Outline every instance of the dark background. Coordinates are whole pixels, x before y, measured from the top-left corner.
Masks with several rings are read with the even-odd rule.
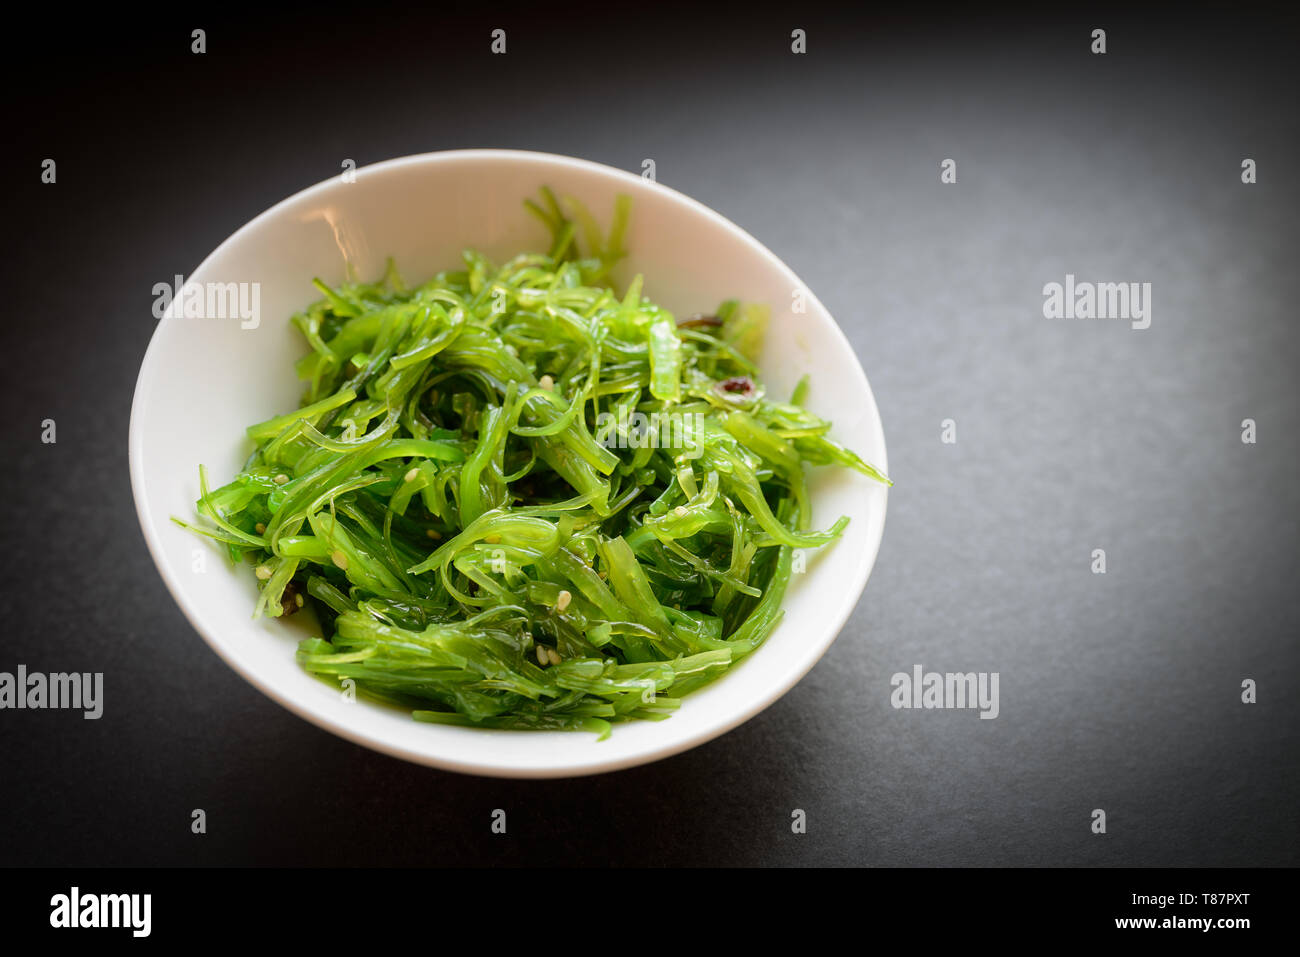
[[[1297,23],[1279,6],[1240,6],[1137,15],[1095,7],[1065,13],[872,15],[802,5],[730,14],[657,3],[535,11],[446,4],[416,15],[365,3],[288,15],[260,7],[211,13],[64,18],[51,6],[37,29],[10,35],[5,65],[5,285],[0,670],[104,671],[106,713],[0,711],[0,864],[448,864],[1293,865],[1297,863],[1297,422]],[[791,265],[840,321],[868,372],[884,419],[894,488],[877,568],[853,617],[823,662],[784,699],[739,729],[680,757],[606,776],[543,783],[476,779],[405,764],[331,737],[264,698],[221,663],[186,623],[155,571],[137,524],[128,481],[126,428],[137,370],[154,327],[151,286],[192,270],[226,235],[283,197],[357,164],[423,151],[488,145],[566,153],[637,172],[652,157],[660,180],[735,220]],[[912,668],[1001,673],[1001,716],[891,709],[889,677]],[[1078,279],[1153,283],[1153,326],[1043,319],[1042,284]],[[487,52],[492,28],[508,30],[508,54]],[[194,396],[195,427],[222,395]],[[509,834],[489,833],[492,809],[508,810]],[[1089,53],[1092,28],[1108,30],[1108,54]],[[189,53],[191,28],[207,29],[207,54]],[[39,183],[43,158],[58,160],[57,185]],[[940,185],[939,163],[957,160],[958,184]],[[1258,184],[1240,183],[1242,158],[1258,161]],[[1108,574],[1091,574],[1091,550],[1107,549]],[[808,834],[791,834],[791,809],[807,810]],[[1091,809],[1107,810],[1108,834],[1091,834]],[[789,52],[794,27],[808,31],[808,54]],[[1258,704],[1240,703],[1242,679],[1258,681]],[[40,443],[43,418],[57,420],[58,444]],[[191,809],[207,811],[208,833],[190,833]],[[1245,417],[1258,421],[1258,444],[1239,441]],[[939,442],[944,418],[957,420],[957,444]]]

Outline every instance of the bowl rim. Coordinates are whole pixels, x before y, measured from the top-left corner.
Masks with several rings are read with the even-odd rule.
[[[583,762],[527,767],[474,759],[450,758],[429,754],[360,730],[285,692],[234,658],[221,639],[210,632],[165,560],[163,547],[147,511],[142,461],[144,439],[139,417],[146,378],[158,351],[171,308],[156,325],[144,354],[133,393],[128,438],[128,458],[133,501],[149,553],[168,591],[193,629],[229,667],[268,698],[312,724],[353,743],[419,765],[483,777],[540,779],[578,777],[611,772],[658,761],[697,747],[740,726],[779,700],[807,675],[837,639],[860,600],[880,550],[887,514],[888,486],[879,487],[880,532],[869,539],[830,619],[825,638],[811,645],[781,680],[741,708],[724,712],[685,737],[616,758]],[[867,403],[869,428],[875,431],[880,451],[874,464],[887,475],[888,467],[883,422],[861,360],[832,314],[784,261],[741,227],[704,204],[672,188],[649,179],[649,184],[732,234],[772,266],[793,278],[811,303],[824,312],[841,349],[852,357],[857,386]],[[647,180],[633,173],[583,158],[532,150],[475,148],[425,152],[388,159],[354,169],[355,175],[444,162],[483,161],[528,161],[574,168],[646,187]],[[286,208],[332,191],[342,182],[337,174],[285,197],[242,225],[207,255],[187,276],[200,275],[210,263]]]

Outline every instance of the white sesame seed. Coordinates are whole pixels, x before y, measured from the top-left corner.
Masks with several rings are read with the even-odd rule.
[[[556,611],[563,612],[570,604],[572,597],[571,593],[567,590],[561,590],[558,595],[555,606]]]
[[[419,474],[419,468],[412,468],[404,475],[404,481],[409,482],[414,481]]]
[[[273,480],[275,484],[282,485],[288,483],[289,477],[285,473],[280,473],[275,476]]]
[[[341,569],[346,571],[348,567],[348,558],[342,551],[335,549],[331,555],[331,559],[334,564]]]
[[[539,387],[550,392],[554,389],[554,381],[551,375],[547,374],[541,377],[539,381]]]
[[[258,579],[263,581],[268,580],[272,575],[272,569],[265,564],[257,566],[255,570],[255,574]]]
[[[548,647],[547,650],[547,654],[551,665],[557,665],[561,663],[562,659],[556,650]]]
[[[257,534],[264,534],[266,530],[265,524],[261,523],[257,523],[255,526],[255,530]]]
[[[304,599],[302,594],[295,594],[294,598],[297,607],[301,609],[304,605]]]
[[[498,544],[501,540],[501,536],[498,534],[491,534],[484,537],[484,542],[490,544]]]
[[[437,540],[442,538],[441,534],[437,531],[433,529],[426,529],[426,536],[432,539]]]
[[[548,663],[548,658],[546,646],[539,644],[535,648],[535,652],[539,665],[545,667]]]
[[[680,517],[685,517],[688,513],[687,507],[678,505],[674,510],[675,514]]]

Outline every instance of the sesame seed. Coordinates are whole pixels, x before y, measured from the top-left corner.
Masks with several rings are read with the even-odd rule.
[[[546,646],[539,644],[535,648],[535,652],[539,665],[545,667],[548,663],[548,658]]]
[[[437,540],[442,538],[441,534],[437,531],[433,529],[426,529],[426,536],[432,539]]]
[[[539,381],[539,387],[550,392],[554,389],[554,381],[551,375],[547,374],[541,377]]]
[[[275,476],[273,480],[277,485],[283,485],[289,482],[288,474],[280,473]]]
[[[404,481],[409,482],[414,481],[419,474],[419,468],[412,468],[404,475]]]
[[[304,605],[304,600],[303,595],[299,593],[300,594],[295,594],[294,599],[296,604],[298,608],[302,608]]]
[[[551,665],[557,665],[561,663],[562,659],[555,649],[547,647],[546,651]]]
[[[501,536],[498,534],[491,534],[484,537],[484,542],[490,544],[495,544],[501,542]]]
[[[608,575],[609,574],[603,569],[598,572],[598,577],[603,580],[607,579]]]
[[[331,555],[331,559],[334,564],[342,570],[346,571],[348,567],[348,558],[342,551],[335,549]]]
[[[269,579],[272,575],[272,571],[268,565],[258,565],[255,571],[255,574],[257,578],[264,581]]]
[[[680,517],[685,517],[688,513],[687,507],[678,505],[674,510],[675,514]]]
[[[567,590],[561,590],[558,595],[555,608],[559,612],[563,612],[570,604],[572,597],[571,593]]]
[[[259,535],[265,533],[266,527],[264,523],[257,523],[255,526],[255,530]]]

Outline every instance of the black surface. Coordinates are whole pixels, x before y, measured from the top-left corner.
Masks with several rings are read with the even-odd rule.
[[[0,863],[53,865],[403,863],[1294,865],[1297,861],[1297,435],[1295,23],[1270,6],[1141,18],[1114,13],[885,19],[798,8],[723,18],[658,4],[616,17],[579,7],[534,14],[453,6],[423,17],[356,6],[295,19],[266,13],[52,23],[19,40],[6,67],[4,405],[2,670],[104,671],[107,708],[98,722],[67,712],[0,711]],[[282,710],[227,669],[187,625],[155,571],[138,528],[127,478],[126,431],[134,380],[153,327],[151,286],[190,269],[237,227],[284,196],[338,172],[340,163],[476,145],[573,154],[634,171],[654,157],[659,179],[734,219],[789,263],[837,317],[864,362],[884,418],[895,487],[878,564],[856,613],[824,661],[784,699],[738,730],[680,757],[613,775],[551,783],[467,778],[401,763],[339,740]],[[1042,286],[1065,277],[1153,283],[1153,326],[1043,319]],[[1000,672],[1002,715],[891,709],[889,677],[918,663],[931,670]],[[508,29],[509,54],[488,54],[488,31]],[[192,27],[208,29],[208,54],[189,54]],[[1089,54],[1089,32],[1107,28],[1109,53]],[[509,835],[489,833],[492,809],[508,810]],[[792,28],[808,30],[809,53],[789,53]],[[42,158],[58,159],[58,183],[39,183]],[[958,184],[940,185],[939,163],[957,159]],[[1240,183],[1241,158],[1258,161],[1259,183]],[[807,810],[808,834],[790,833],[791,808]],[[1108,574],[1091,574],[1091,550],[1107,549]],[[1242,679],[1258,681],[1258,704],[1240,703]],[[1107,834],[1090,833],[1092,808],[1108,811]],[[40,442],[42,419],[57,420],[58,444]],[[191,809],[207,811],[207,834],[190,833]],[[1258,444],[1239,441],[1245,417],[1258,421]],[[939,442],[944,418],[957,420],[957,444]],[[221,395],[194,397],[195,424]]]

